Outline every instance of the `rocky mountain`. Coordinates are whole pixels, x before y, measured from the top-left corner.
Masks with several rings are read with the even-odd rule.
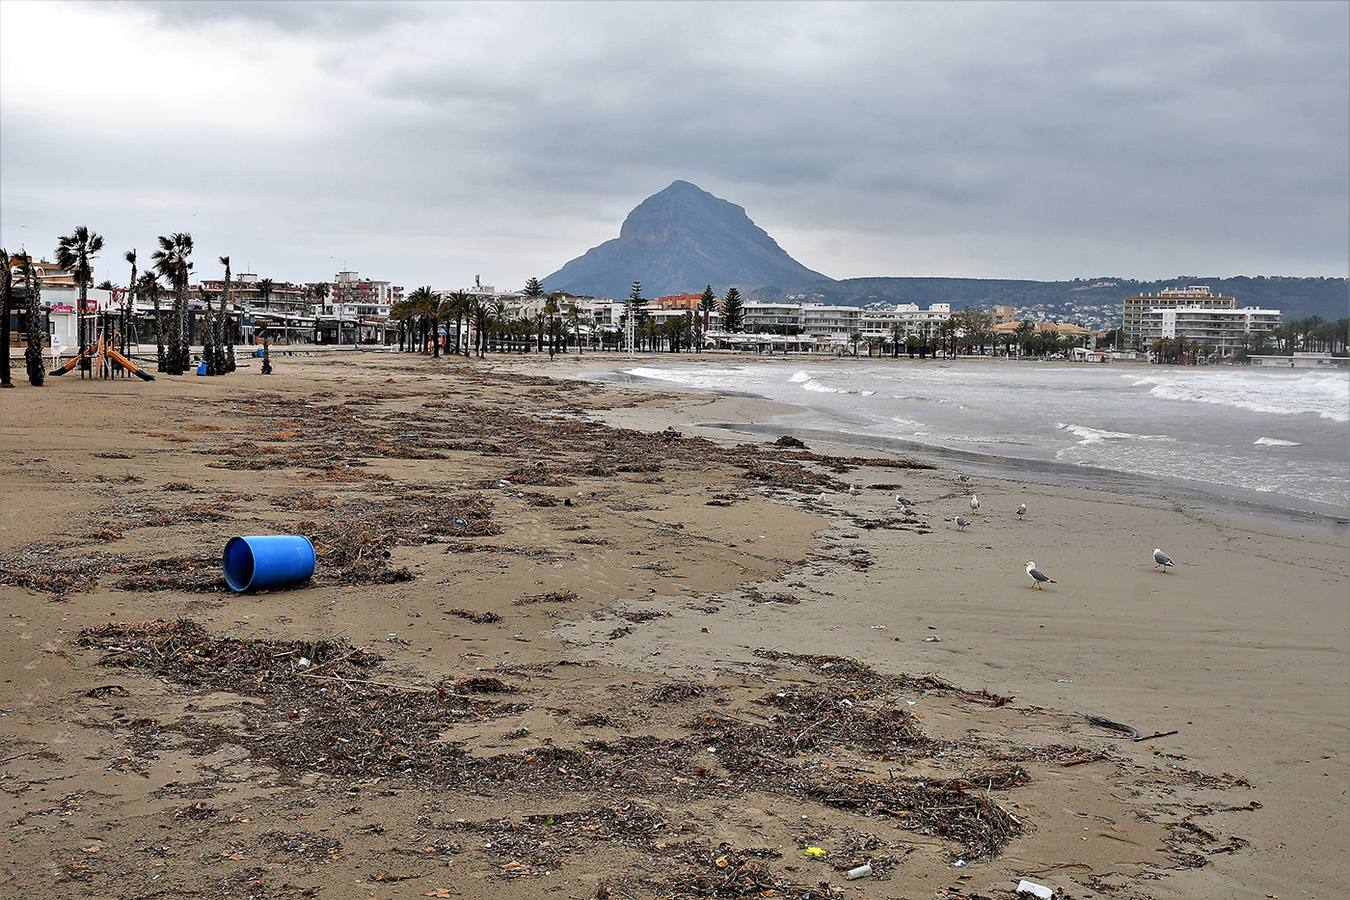
[[[709,283],[719,290],[731,285],[781,295],[788,287],[805,284],[829,284],[831,279],[798,263],[748,217],[744,208],[713,195],[688,182],[679,179],[633,208],[623,223],[618,237],[592,248],[543,280],[546,289],[598,296],[625,297],[632,281],[642,281],[645,296],[700,291]]]

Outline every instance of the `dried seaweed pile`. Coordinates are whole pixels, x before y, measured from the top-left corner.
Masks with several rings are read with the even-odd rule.
[[[524,863],[526,868],[537,870],[557,867],[565,855],[598,846],[621,847],[652,853],[659,849],[656,845],[675,838],[682,829],[672,824],[670,815],[631,802],[597,807],[583,811],[533,815],[518,820],[498,819],[476,822],[456,822],[454,828],[489,838],[484,848],[496,858]],[[507,870],[509,875],[534,873]]]
[[[491,766],[467,758],[456,745],[440,741],[440,734],[449,724],[519,711],[520,706],[490,700],[485,694],[514,693],[513,687],[492,676],[477,676],[425,686],[396,686],[376,679],[379,656],[337,641],[281,641],[211,636],[195,621],[155,621],[107,625],[80,632],[79,646],[103,650],[102,665],[144,669],[180,685],[233,692],[267,701],[245,707],[246,724],[241,732],[187,721],[155,726],[160,732],[178,731],[193,739],[199,751],[227,743],[242,746],[254,757],[284,772],[322,772],[344,778],[400,773],[431,776],[444,783],[457,783],[476,773],[485,784],[499,780],[510,766]]]
[[[816,493],[823,489],[842,490],[845,485],[803,463],[816,464],[837,474],[865,464],[890,468],[928,468],[928,464],[887,458],[839,457],[773,444],[727,448],[704,439],[686,437],[673,430],[652,433],[612,427],[578,418],[577,398],[595,395],[595,389],[578,390],[573,383],[544,381],[548,385],[529,385],[530,413],[502,403],[490,404],[469,398],[424,400],[417,414],[389,410],[381,397],[367,397],[324,404],[279,396],[262,405],[235,399],[216,401],[234,418],[266,420],[251,430],[265,438],[218,445],[198,451],[215,457],[211,465],[232,468],[284,470],[288,468],[319,470],[324,481],[356,481],[379,477],[360,470],[364,459],[445,459],[449,453],[469,452],[511,460],[498,476],[514,485],[565,486],[580,477],[611,477],[618,473],[650,473],[717,462],[739,469],[747,479],[766,487]],[[476,377],[511,382],[520,376],[501,373],[476,373]]]
[[[870,696],[899,689],[941,693],[954,696],[966,701],[997,707],[1011,702],[1012,697],[995,694],[985,690],[972,691],[961,688],[935,675],[883,675],[856,659],[827,655],[800,654],[762,648],[754,650],[754,655],[763,659],[791,663],[832,681],[846,681]]]
[[[199,623],[184,619],[174,621],[158,620],[121,624],[113,623],[80,631],[77,641],[78,646],[103,650],[101,665],[144,669],[179,684],[253,695],[267,693],[272,685],[289,683],[305,668],[323,669],[335,676],[362,678],[380,661],[378,655],[334,641],[284,641],[211,636]],[[302,669],[297,666],[301,657],[309,661]]]
[[[220,558],[216,556],[178,556],[156,559],[134,559],[124,554],[98,553],[62,554],[60,548],[38,545],[19,552],[0,556],[0,584],[22,587],[61,598],[73,593],[93,590],[104,576],[118,576],[111,584],[117,589],[142,591],[177,590],[194,593],[221,591],[226,589],[222,575]]]
[[[502,529],[492,520],[492,505],[480,494],[450,494],[431,492],[406,492],[389,499],[361,496],[328,503],[322,507],[323,518],[308,518],[294,527],[309,536],[315,547],[318,563],[316,580],[323,584],[361,584],[386,583],[410,580],[414,575],[406,567],[393,567],[390,562],[394,548],[449,542],[456,539],[498,534]]]
[[[909,713],[892,709],[871,669],[848,660],[838,662],[841,679],[762,696],[756,705],[772,710],[764,721],[754,722],[704,713],[689,727],[688,737],[625,736],[612,741],[590,741],[578,749],[542,746],[488,756],[472,755],[442,734],[449,725],[517,714],[528,708],[528,697],[497,676],[481,674],[421,686],[384,681],[376,654],[338,641],[254,640],[212,635],[194,621],[155,621],[88,628],[78,636],[79,646],[102,651],[102,665],[145,670],[176,684],[257,698],[242,708],[244,726],[230,729],[188,718],[169,724],[139,719],[130,727],[132,755],[152,755],[168,733],[180,736],[180,744],[203,754],[228,743],[244,748],[253,759],[286,774],[321,773],[340,779],[402,776],[420,785],[517,796],[614,798],[587,812],[491,821],[464,827],[492,837],[488,850],[516,864],[503,875],[531,875],[557,864],[561,855],[604,844],[638,850],[662,860],[661,871],[682,871],[680,883],[696,885],[693,895],[739,897],[766,890],[815,890],[784,882],[752,855],[723,848],[709,857],[707,844],[672,844],[668,817],[630,798],[729,799],[757,791],[893,821],[902,827],[951,840],[966,857],[997,853],[1022,827],[987,795],[1026,782],[1024,770],[995,767],[952,779],[872,778],[838,762],[849,754],[893,760],[899,755],[930,753],[935,746]],[[654,688],[652,701],[705,706],[713,698],[706,689],[674,682]]]
[[[669,881],[665,886],[670,896],[709,898],[791,897],[797,900],[824,900],[838,896],[827,883],[810,886],[789,881],[774,873],[764,859],[779,857],[778,851],[765,849],[739,849],[723,844],[700,852],[697,856],[698,867],[680,878]]]

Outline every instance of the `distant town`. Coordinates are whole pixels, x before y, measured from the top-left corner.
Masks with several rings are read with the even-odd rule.
[[[432,353],[549,352],[600,350],[668,351],[741,350],[749,352],[921,357],[971,355],[1073,359],[1088,362],[1127,360],[1190,364],[1235,363],[1290,367],[1345,366],[1347,319],[1283,321],[1281,310],[1247,306],[1204,285],[1180,285],[1155,293],[1124,295],[1117,305],[1093,304],[1064,308],[997,306],[960,309],[936,297],[930,304],[827,304],[794,294],[777,301],[742,299],[736,288],[645,297],[637,280],[626,297],[599,297],[544,290],[537,278],[518,289],[500,289],[476,277],[471,285],[452,288],[420,287],[411,291],[393,281],[353,271],[338,271],[329,282],[298,282],[222,270],[222,276],[185,285],[185,344],[202,344],[212,308],[225,322],[224,344],[385,348]],[[80,266],[9,254],[7,292],[14,298],[36,294],[37,304],[8,301],[7,342],[25,347],[30,333],[38,334],[51,358],[77,353],[91,338],[79,328],[78,309],[86,319],[100,316],[130,354],[158,344],[162,371],[164,346],[175,326],[168,287],[162,298],[154,274],[120,285],[107,278],[96,281],[91,262],[80,276]],[[35,308],[42,321],[30,332],[29,310]]]

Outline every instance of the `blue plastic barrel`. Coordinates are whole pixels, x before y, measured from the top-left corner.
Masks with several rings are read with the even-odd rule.
[[[207,364],[204,360],[199,362],[196,371],[196,375],[203,376],[207,375]]]
[[[264,358],[264,349],[260,347],[256,350],[255,355],[256,358]]]
[[[231,538],[223,551],[223,568],[226,582],[233,591],[240,592],[296,584],[310,579],[315,571],[316,558],[313,546],[308,537],[292,535],[262,535]]]

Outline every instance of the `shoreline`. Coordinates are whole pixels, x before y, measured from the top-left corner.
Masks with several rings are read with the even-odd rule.
[[[561,376],[642,390],[646,389],[728,397],[754,398],[777,406],[778,411],[769,422],[728,421],[702,424],[753,438],[787,434],[810,435],[833,444],[870,452],[892,452],[918,457],[941,466],[957,466],[992,477],[1142,496],[1163,501],[1195,504],[1239,515],[1279,518],[1302,524],[1322,525],[1349,538],[1350,509],[1297,496],[1239,488],[1235,486],[1162,475],[1151,476],[1107,468],[947,447],[906,438],[846,432],[796,425],[783,420],[795,415],[810,413],[811,408],[749,392],[675,384],[622,372],[622,365],[610,365]],[[799,363],[792,358],[753,360],[759,362]],[[973,358],[983,363],[1005,364],[1008,360]],[[1100,367],[1085,363],[1071,363],[1075,366]]]
[[[1024,876],[1085,898],[1329,896],[1350,874],[1334,850],[1346,816],[1331,785],[1345,783],[1343,703],[1350,681],[1344,548],[1309,529],[1116,495],[906,466],[814,439],[803,452],[698,422],[757,421],[787,408],[761,399],[594,384],[566,377],[573,367],[391,357],[287,362],[272,379],[164,379],[151,384],[66,382],[16,399],[0,475],[13,501],[0,511],[0,596],[6,603],[0,757],[14,804],[6,885],[34,894],[70,888],[109,897],[130,889],[124,866],[147,840],[165,847],[141,888],[236,894],[254,877],[319,886],[322,896],[421,897],[442,888],[481,898],[640,896],[669,896],[703,878],[762,871],[780,893],[825,882],[880,898],[930,896],[953,885],[997,898]],[[271,671],[272,692],[256,694],[253,675],[208,690],[175,681],[168,669],[109,666],[76,639],[81,630],[185,617],[212,639],[290,641],[332,640],[379,654],[373,672],[324,659],[339,682]],[[316,536],[321,572],[306,588],[238,597],[221,591],[213,552],[229,534],[297,530]],[[375,718],[403,694],[384,685],[455,686],[477,677],[506,682],[436,713],[453,719],[429,733]],[[957,839],[921,817],[926,789],[998,776],[943,795],[942,805],[991,804],[966,822],[1017,822]],[[891,790],[908,818],[824,804],[798,791],[807,776],[868,798]],[[1165,735],[1137,743],[1086,723],[1087,712]],[[93,573],[56,602],[40,588],[47,573]],[[945,523],[974,489],[985,505],[963,532]],[[373,721],[409,755],[406,773],[366,731]],[[1060,583],[1035,591],[1021,569],[1030,554]],[[1147,552],[1160,543],[1180,562],[1175,573],[1149,571]],[[861,857],[877,860],[878,878],[846,883],[842,872]],[[114,450],[81,434],[136,421]],[[323,689],[363,699],[327,717]],[[258,658],[292,660],[295,647],[266,645]],[[819,844],[828,859],[803,858],[801,846]],[[1010,513],[1020,499],[1031,507],[1025,523]]]

